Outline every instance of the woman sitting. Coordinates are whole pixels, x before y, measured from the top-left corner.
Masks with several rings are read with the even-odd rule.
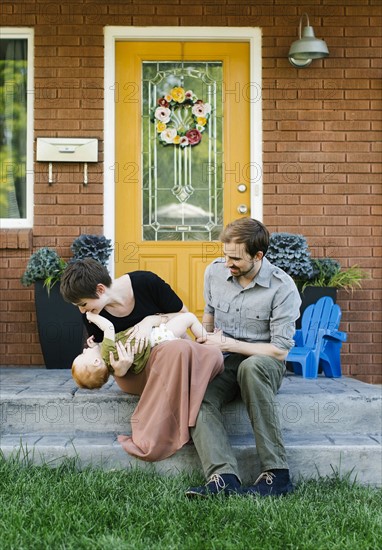
[[[164,342],[152,348],[145,368],[138,373],[130,372],[128,352],[124,346],[118,345],[118,359],[110,357],[111,367],[120,373],[126,368],[124,376],[114,375],[116,382],[124,392],[141,396],[131,419],[131,436],[119,436],[118,440],[129,454],[148,461],[156,461],[169,457],[190,440],[189,428],[193,427],[208,383],[223,370],[223,358],[221,352],[212,346],[204,346],[189,339],[179,339]],[[88,258],[68,265],[61,280],[61,292],[64,299],[78,306],[82,314],[89,336],[93,336],[95,342],[102,342],[103,332],[86,318],[86,312],[98,314],[110,321],[116,332],[125,331],[133,326],[136,348],[146,343],[153,327],[160,325],[160,314],[165,314],[169,320],[188,310],[168,284],[152,272],[144,271],[135,271],[112,280],[106,268],[98,262]]]

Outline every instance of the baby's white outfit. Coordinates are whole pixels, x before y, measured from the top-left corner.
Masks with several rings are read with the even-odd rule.
[[[169,341],[179,339],[174,335],[172,331],[168,329],[166,325],[163,323],[157,327],[153,327],[149,339],[151,347],[153,347],[165,341]]]

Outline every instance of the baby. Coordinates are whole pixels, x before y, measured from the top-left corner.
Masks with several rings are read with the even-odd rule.
[[[187,329],[191,330],[192,334],[201,342],[206,335],[206,331],[195,315],[191,312],[181,313],[169,319],[164,315],[158,317],[160,322],[159,326],[153,327],[147,344],[143,339],[137,344],[131,329],[115,334],[114,325],[107,319],[91,312],[86,312],[87,319],[98,326],[105,333],[101,344],[95,343],[92,336],[87,340],[88,348],[83,349],[83,353],[74,359],[72,367],[72,376],[79,387],[89,389],[101,388],[107,381],[111,373],[119,377],[124,376],[128,370],[136,374],[142,371],[148,361],[152,347],[162,342],[177,339],[185,336]],[[118,359],[118,348],[122,351],[126,349],[124,367],[113,369],[111,365],[111,357]],[[127,341],[131,344],[124,347]],[[126,369],[126,360],[129,364]]]

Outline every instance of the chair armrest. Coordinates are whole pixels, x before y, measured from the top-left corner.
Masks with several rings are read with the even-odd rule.
[[[330,340],[335,340],[339,341],[344,342],[347,340],[347,333],[340,331],[336,330],[320,329],[319,331],[321,338],[324,338]]]
[[[295,333],[293,339],[294,337],[295,344],[297,347],[301,347],[304,345],[302,331],[301,329],[297,329]]]

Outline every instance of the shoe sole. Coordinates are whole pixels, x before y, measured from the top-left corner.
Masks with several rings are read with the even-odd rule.
[[[210,494],[202,494],[195,491],[190,490],[185,492],[185,496],[190,499],[199,498],[208,498],[209,495],[210,497]]]
[[[232,491],[227,493],[223,491],[223,490],[217,493],[209,492],[202,494],[198,492],[190,490],[185,492],[185,496],[189,498],[202,498],[219,497],[242,496],[242,493],[238,491]]]
[[[293,488],[288,488],[285,492],[279,493],[274,493],[262,494],[259,492],[254,491],[252,492],[244,492],[242,493],[245,497],[247,495],[255,498],[260,497],[260,498],[269,497],[284,497],[293,493],[295,489],[292,487]]]

